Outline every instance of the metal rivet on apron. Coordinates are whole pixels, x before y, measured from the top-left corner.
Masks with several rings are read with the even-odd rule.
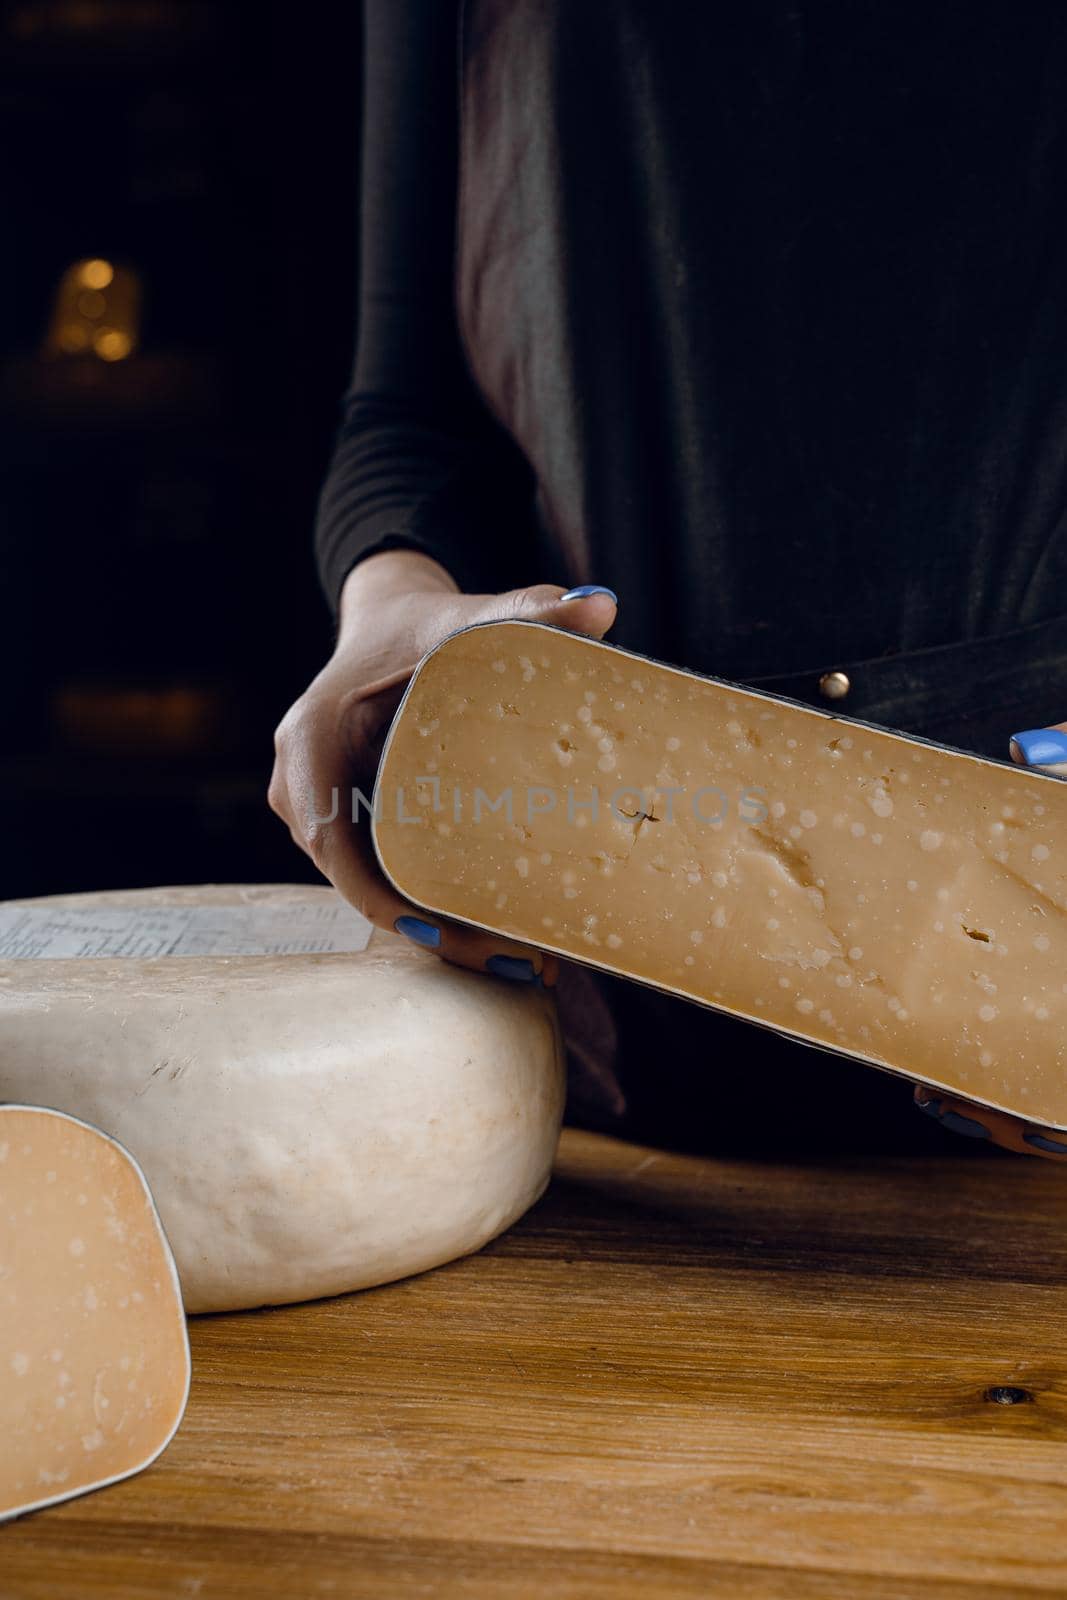
[[[851,687],[850,679],[843,671],[835,670],[824,674],[819,680],[818,687],[821,694],[827,699],[836,700],[844,698],[849,692]]]

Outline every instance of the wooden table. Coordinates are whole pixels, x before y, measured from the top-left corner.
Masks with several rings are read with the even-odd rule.
[[[163,1459],[141,1477],[0,1529],[0,1594],[7,1600],[120,1597],[461,1597],[466,1600],[728,1596],[899,1600],[1067,1593],[1067,1173],[1037,1160],[957,1157],[830,1166],[769,1166],[673,1156],[569,1131],[550,1194],[518,1227],[479,1256],[381,1290],[280,1310],[193,1320],[194,1385],[185,1423]]]

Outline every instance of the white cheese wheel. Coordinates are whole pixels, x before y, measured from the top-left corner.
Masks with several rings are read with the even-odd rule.
[[[553,1002],[543,989],[459,970],[398,936],[373,931],[365,951],[345,954],[0,959],[0,1099],[57,1108],[95,1124],[127,1147],[145,1172],[178,1264],[187,1311],[204,1313],[343,1293],[418,1272],[477,1249],[516,1220],[539,1197],[548,1180],[561,1122],[564,1090],[563,1056]],[[4,904],[61,911],[245,906],[303,910],[339,904],[333,890],[292,886],[208,886],[67,896]]]

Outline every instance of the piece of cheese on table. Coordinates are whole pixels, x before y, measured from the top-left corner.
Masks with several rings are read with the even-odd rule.
[[[48,1103],[91,1121],[125,1143],[147,1175],[175,1255],[189,1312],[281,1303],[343,1292],[413,1274],[479,1248],[529,1208],[548,1182],[562,1115],[565,1071],[554,1002],[539,986],[513,984],[452,966],[397,935],[376,931],[328,888],[289,886],[203,886],[56,897],[0,904],[0,1098]]]
[[[539,624],[504,622],[475,626],[448,638],[419,665],[387,739],[375,799],[374,837],[381,865],[398,890],[421,907],[551,950],[1053,1127],[1067,1128],[1067,788],[1058,780],[693,674]]]
[[[172,1256],[145,1180],[128,1153],[97,1129],[41,1106],[0,1106],[0,1521],[114,1482],[148,1466],[168,1444],[181,1420],[189,1388],[190,1362],[181,1292]]]

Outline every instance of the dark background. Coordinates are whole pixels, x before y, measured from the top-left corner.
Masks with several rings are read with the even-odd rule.
[[[0,123],[5,241],[0,251],[0,435],[4,845],[0,853],[0,897],[171,882],[317,879],[265,802],[275,722],[329,653],[333,630],[314,572],[310,530],[354,346],[361,21],[359,4],[132,0],[14,0],[0,7]],[[47,353],[45,343],[62,274],[81,259],[100,258],[137,274],[144,297],[138,345],[125,360]]]

